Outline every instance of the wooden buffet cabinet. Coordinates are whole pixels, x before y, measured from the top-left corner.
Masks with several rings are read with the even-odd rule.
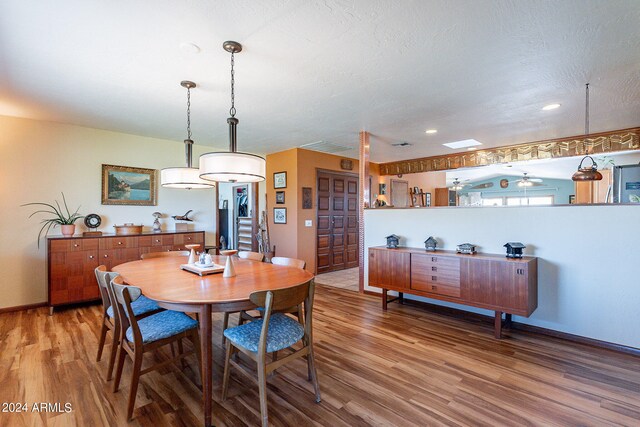
[[[187,232],[174,232],[144,233],[136,235],[109,235],[86,237],[79,236],[65,237],[49,237],[47,241],[47,257],[48,299],[51,315],[54,307],[68,304],[95,300],[99,299],[100,295],[94,272],[95,267],[104,264],[109,271],[115,266],[123,263],[140,259],[141,255],[145,253],[175,250],[185,250],[185,244],[204,244],[204,231],[189,231]]]
[[[386,311],[388,301],[387,290],[399,291],[398,299],[402,302],[404,293],[416,295],[495,311],[495,336],[500,339],[502,328],[502,314],[506,313],[506,323],[510,323],[512,314],[527,317],[537,308],[537,257],[524,257],[520,259],[508,259],[504,255],[476,254],[472,255],[458,254],[453,251],[439,250],[431,253],[419,248],[406,248],[388,249],[384,247],[370,247],[369,252],[369,286],[382,288],[382,306]]]

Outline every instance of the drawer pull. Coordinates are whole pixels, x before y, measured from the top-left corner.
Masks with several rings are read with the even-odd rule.
[[[187,237],[187,240],[190,241],[191,239],[191,237]]]
[[[118,245],[122,245],[122,242],[120,241],[118,241]]]
[[[161,241],[158,239],[154,240],[158,243]]]
[[[437,272],[437,267],[433,266],[432,265],[431,270],[435,272],[436,270]]]
[[[108,258],[108,254],[106,254],[105,253],[104,258]]]
[[[76,248],[80,246],[79,244],[74,244],[74,248],[75,246]]]
[[[431,286],[431,288],[433,291],[437,291],[437,286]]]
[[[437,257],[432,257],[431,260],[433,262],[437,262]]]
[[[437,276],[431,276],[433,282],[434,280],[434,282],[437,281]]]
[[[94,259],[94,257],[95,256],[91,255],[90,254],[89,259]]]

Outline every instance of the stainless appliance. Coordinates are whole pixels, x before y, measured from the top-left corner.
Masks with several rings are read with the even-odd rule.
[[[630,165],[615,166],[613,170],[613,203],[640,203],[640,164]]]

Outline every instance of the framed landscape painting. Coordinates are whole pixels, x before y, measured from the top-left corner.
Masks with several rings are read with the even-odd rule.
[[[102,164],[102,205],[124,205],[155,206],[157,203],[156,199],[157,195],[156,190],[156,169],[137,168]]]

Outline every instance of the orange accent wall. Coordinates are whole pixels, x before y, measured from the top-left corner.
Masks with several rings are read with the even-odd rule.
[[[353,170],[345,171],[340,168],[340,162],[344,157],[297,148],[273,154],[267,155],[267,203],[268,209],[270,238],[272,243],[276,245],[276,256],[286,256],[305,260],[309,271],[315,272],[316,264],[316,245],[317,169],[358,174],[359,161],[353,158]],[[275,205],[275,194],[277,190],[273,189],[273,172],[287,171],[287,187],[285,191],[285,205]],[[273,224],[273,207],[287,207],[287,225]],[[312,209],[302,209],[302,187],[312,187]],[[305,220],[312,220],[312,227],[305,227]]]

